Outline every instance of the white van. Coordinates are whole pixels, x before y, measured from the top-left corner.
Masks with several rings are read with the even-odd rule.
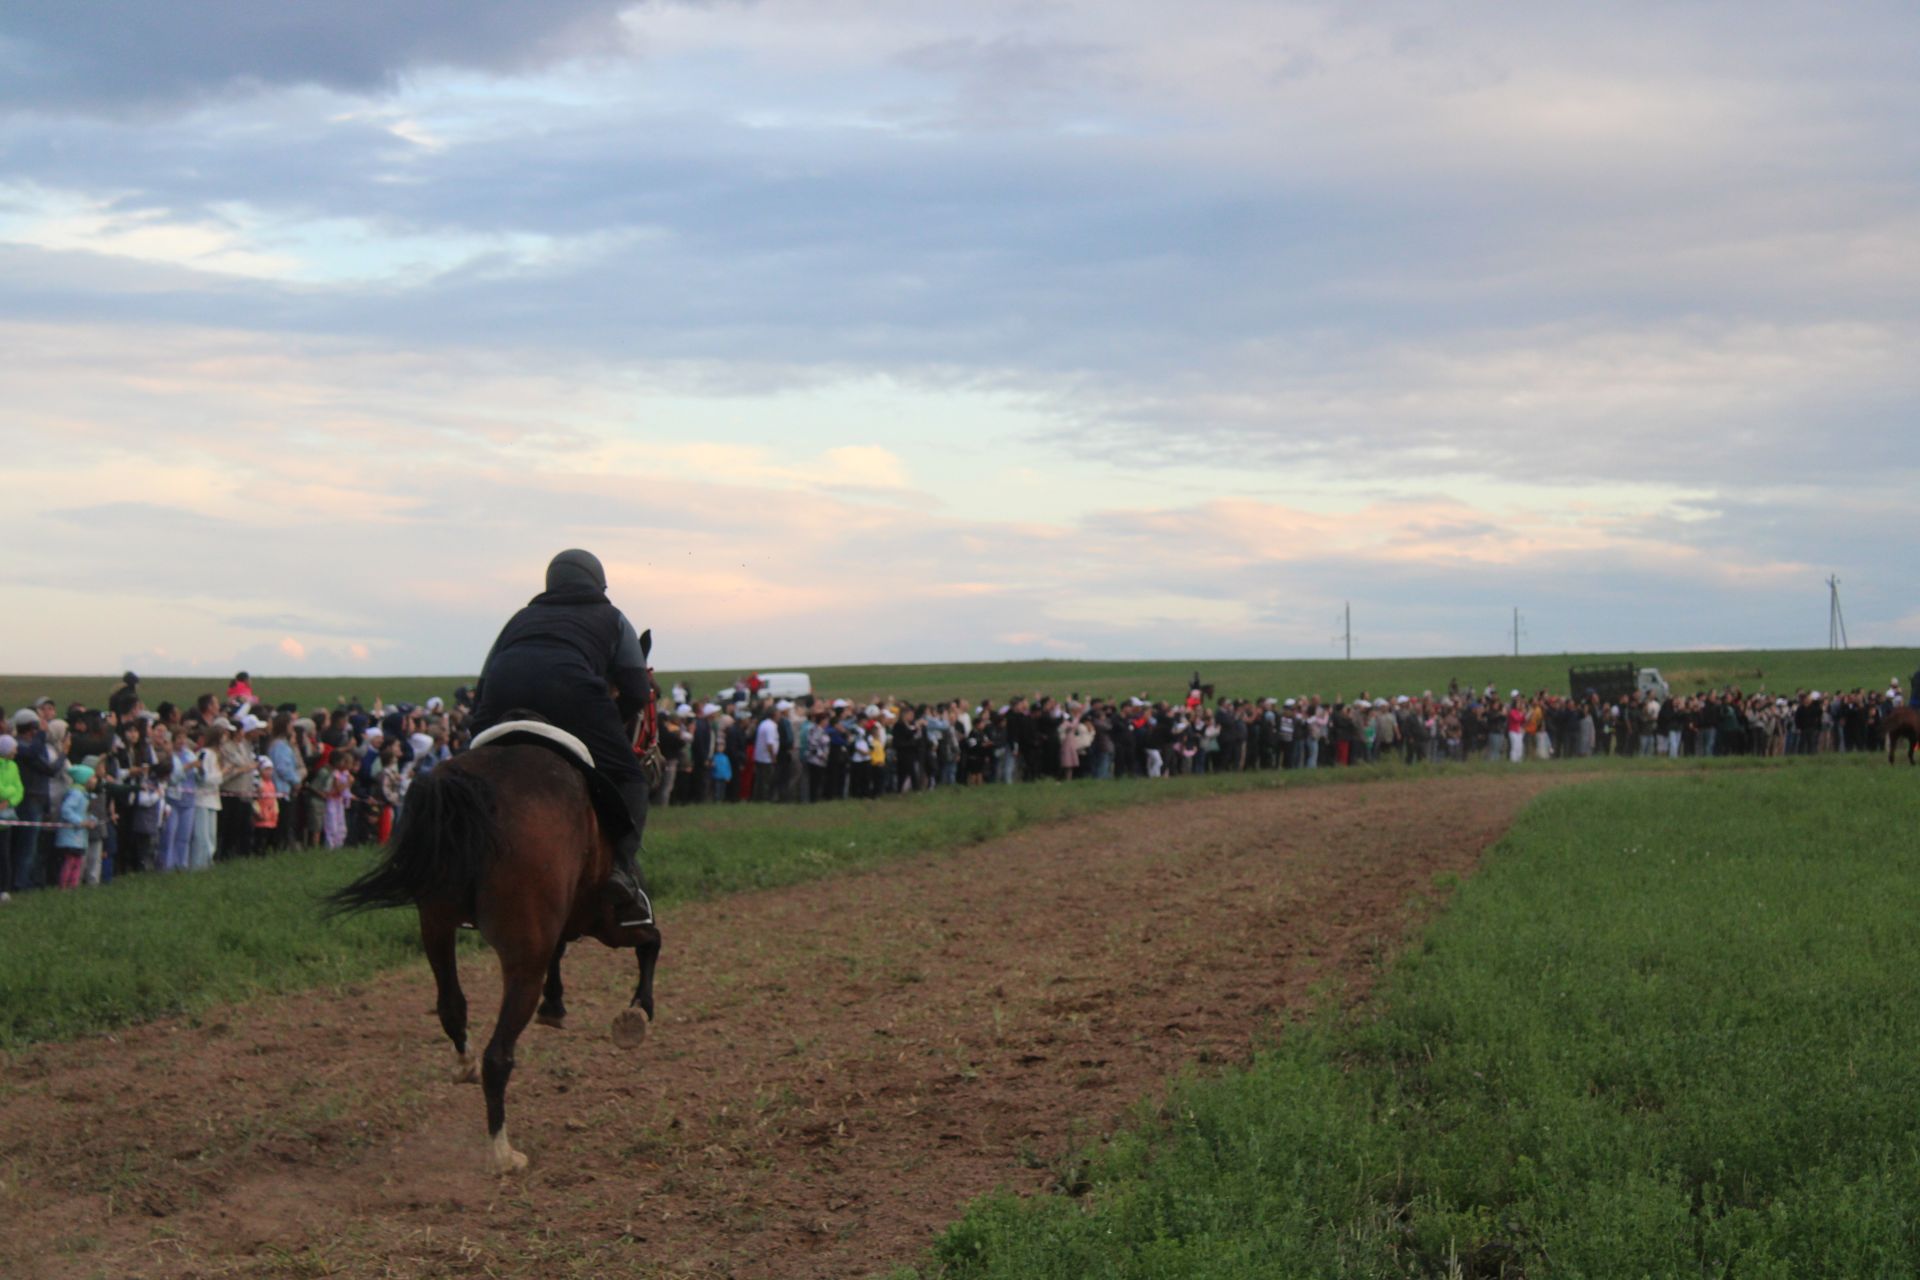
[[[794,672],[759,672],[758,677],[762,683],[758,696],[779,699],[798,700],[809,696],[813,693],[810,678],[806,673]]]

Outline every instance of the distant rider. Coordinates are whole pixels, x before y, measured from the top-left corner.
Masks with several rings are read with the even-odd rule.
[[[532,711],[580,739],[589,748],[596,770],[615,785],[632,818],[631,830],[616,842],[609,885],[619,899],[615,906],[621,924],[643,923],[651,917],[634,865],[645,821],[649,786],[623,722],[642,712],[650,690],[645,651],[632,623],[607,598],[605,573],[598,558],[578,548],[556,554],[546,570],[546,589],[513,615],[501,631],[483,664],[472,725],[475,733],[512,718],[517,711]]]

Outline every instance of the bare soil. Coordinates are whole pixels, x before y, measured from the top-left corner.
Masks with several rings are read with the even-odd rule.
[[[529,1028],[509,1094],[509,1131],[533,1164],[516,1179],[489,1174],[479,1089],[453,1084],[424,963],[351,990],[276,999],[17,1054],[0,1073],[0,1272],[10,1276],[861,1276],[914,1262],[972,1198],[1000,1187],[1028,1193],[1054,1186],[1076,1151],[1111,1131],[1185,1066],[1239,1062],[1281,1023],[1326,999],[1357,1000],[1406,933],[1443,897],[1444,873],[1467,874],[1528,798],[1565,777],[1534,770],[1185,799],[1032,829],[961,852],[682,909],[666,920],[658,1024],[638,1052],[616,1050],[606,1031],[632,988],[632,957],[588,945],[569,954],[569,1028]],[[472,954],[462,970],[481,1043],[499,990],[491,955]]]

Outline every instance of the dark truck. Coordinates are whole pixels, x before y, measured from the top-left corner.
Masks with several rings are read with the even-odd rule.
[[[1603,703],[1614,703],[1624,696],[1640,697],[1650,692],[1663,701],[1669,696],[1668,686],[1657,668],[1645,667],[1629,662],[1578,666],[1569,669],[1569,685],[1571,696],[1577,700],[1584,699],[1590,693],[1597,693]]]

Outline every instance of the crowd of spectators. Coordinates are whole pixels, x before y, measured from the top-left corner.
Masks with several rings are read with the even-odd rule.
[[[869,797],[942,786],[1123,777],[1158,778],[1207,773],[1478,760],[1524,761],[1604,755],[1763,756],[1880,749],[1879,720],[1906,700],[1896,678],[1885,692],[1801,692],[1789,698],[1728,689],[1667,699],[1650,694],[1603,698],[1461,689],[1341,700],[1315,696],[1212,699],[1197,677],[1185,701],[1016,695],[1005,702],[908,703],[882,697],[869,703],[741,701],[734,696],[696,704],[680,686],[661,736],[667,767],[655,794],[656,803],[767,800],[802,802]]]
[[[129,671],[101,709],[74,703],[62,711],[50,696],[5,715],[0,741],[0,902],[23,890],[96,883],[127,872],[195,870],[296,845],[336,847],[384,838],[412,780],[428,772],[465,743],[461,723],[472,706],[469,690],[457,689],[453,708],[436,696],[420,707],[349,702],[304,713],[291,703],[268,707],[255,695],[246,672],[238,673],[223,696],[208,692],[186,708],[164,701],[149,709],[140,696],[137,676]]]
[[[1210,773],[1481,760],[1513,762],[1599,756],[1778,756],[1882,749],[1880,722],[1906,699],[1897,678],[1883,691],[1801,692],[1785,697],[1731,688],[1689,696],[1566,697],[1482,688],[1390,696],[1214,698],[1196,674],[1185,700],[1020,695],[996,702],[758,698],[745,681],[703,699],[682,684],[663,695],[653,797],[657,805],[744,802],[810,803],[877,797],[944,786],[1135,777],[1153,779]],[[347,702],[303,713],[294,704],[264,705],[241,671],[222,695],[204,694],[191,706],[145,705],[131,671],[99,710],[73,704],[62,713],[50,697],[0,717],[12,732],[0,734],[0,902],[23,890],[94,883],[128,872],[193,870],[282,848],[369,842],[385,838],[413,780],[465,748],[473,692],[464,687],[420,705]]]

